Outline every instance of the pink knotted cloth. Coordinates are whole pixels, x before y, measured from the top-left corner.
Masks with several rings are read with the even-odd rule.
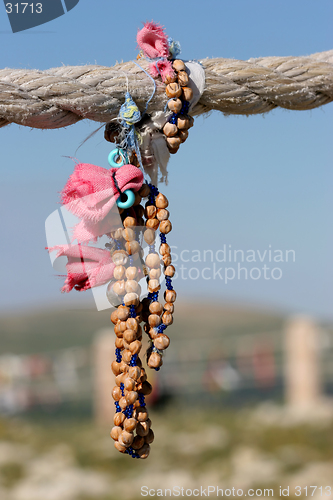
[[[112,279],[115,265],[112,260],[108,250],[82,245],[61,245],[46,249],[50,252],[57,250],[56,258],[63,256],[67,256],[68,260],[66,265],[67,275],[64,285],[61,290],[63,292],[69,292],[74,288],[79,291],[83,291],[93,287],[103,285]]]
[[[151,75],[156,78],[160,75],[164,83],[170,79],[172,79],[175,75],[172,65],[168,58],[170,56],[168,38],[163,27],[157,23],[151,22],[147,22],[142,29],[137,32],[137,43],[145,56],[150,59],[155,59],[155,62],[150,63],[149,70]]]
[[[120,219],[119,213],[116,202],[120,195],[119,189],[122,193],[128,189],[138,191],[141,187],[143,183],[143,175],[140,169],[130,164],[117,168],[106,169],[95,165],[81,163],[76,165],[73,173],[68,180],[61,193],[61,200],[67,210],[82,220],[74,227],[73,234],[73,240],[77,240],[80,243],[91,241],[96,241],[98,237],[108,233],[113,230],[119,225]]]

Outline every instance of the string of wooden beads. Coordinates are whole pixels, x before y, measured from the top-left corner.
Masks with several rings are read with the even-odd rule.
[[[175,72],[175,76],[171,78],[168,78],[168,83],[165,90],[169,100],[167,104],[169,110],[173,112],[172,116],[162,129],[165,136],[168,148],[171,154],[175,154],[178,150],[181,143],[185,142],[188,136],[188,129],[193,126],[193,118],[188,113],[190,105],[190,101],[193,97],[193,91],[188,85],[189,79],[184,62],[181,60],[177,59],[173,61],[173,68]]]
[[[107,293],[110,302],[119,307],[111,315],[115,333],[116,360],[111,365],[115,378],[116,384],[112,391],[112,396],[115,401],[116,413],[114,417],[114,425],[110,434],[114,440],[116,449],[135,458],[148,458],[150,446],[154,439],[154,435],[145,402],[145,396],[151,393],[153,387],[149,383],[139,355],[142,348],[142,330],[140,323],[145,322],[144,327],[150,337],[151,345],[147,352],[148,366],[158,370],[162,364],[162,354],[171,341],[163,332],[173,321],[174,302],[177,294],[173,289],[171,279],[175,271],[172,265],[170,248],[166,241],[166,235],[172,228],[167,208],[169,200],[152,185],[144,184],[137,195],[137,201],[131,209],[125,211],[121,214],[123,225],[110,234],[113,241],[111,257],[115,264],[114,279],[109,285]],[[144,226],[143,215],[146,219],[143,237],[149,246],[149,252],[145,261],[148,271],[148,297],[140,301],[141,288],[138,282],[142,276],[136,263],[143,255],[139,240],[138,226]],[[166,302],[164,306],[158,302],[158,293],[160,289],[161,261],[163,262],[166,285],[165,298]],[[159,250],[161,258],[155,250],[155,235],[159,227],[161,243]],[[148,197],[145,210],[140,203],[142,198]]]
[[[158,371],[163,363],[162,357],[163,351],[170,345],[170,339],[164,332],[167,327],[173,323],[174,303],[176,299],[176,293],[173,289],[172,280],[175,270],[171,263],[171,250],[166,240],[166,236],[172,229],[172,225],[169,219],[168,202],[167,198],[153,185],[149,185],[150,189],[149,198],[145,206],[146,226],[144,237],[145,241],[149,244],[149,253],[146,258],[145,263],[149,270],[148,275],[148,297],[143,302],[143,307],[142,314],[145,321],[144,328],[151,341],[151,345],[147,352],[147,363],[149,367]],[[164,298],[166,300],[164,307],[158,300],[159,291],[161,287],[159,280],[161,273],[161,259],[164,266],[163,272],[164,272],[167,290],[165,291]],[[155,232],[159,227],[161,244],[159,250],[162,260],[155,250]]]

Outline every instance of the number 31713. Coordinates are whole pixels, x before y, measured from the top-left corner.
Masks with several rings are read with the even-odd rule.
[[[16,13],[18,14],[21,13],[23,14],[29,12],[34,13],[38,13],[36,14],[42,13],[42,3],[35,3],[37,4],[31,3],[32,4],[26,3],[18,3],[14,4],[10,3],[6,3],[6,10],[7,14]]]

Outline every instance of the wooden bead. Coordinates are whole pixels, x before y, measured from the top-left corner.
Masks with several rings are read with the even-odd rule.
[[[146,222],[146,227],[155,230],[157,230],[158,227],[160,222],[159,221],[157,218],[152,218],[154,219],[148,219]]]
[[[165,91],[168,97],[171,98],[180,97],[182,93],[182,89],[178,83],[171,83],[166,86]]]
[[[124,297],[124,303],[126,306],[135,305],[135,306],[139,304],[139,295],[135,293],[127,293]]]
[[[147,443],[145,443],[141,448],[137,450],[137,454],[139,455],[140,459],[144,459],[148,458],[148,457],[150,453],[150,445]]]
[[[112,396],[115,401],[119,401],[122,396],[121,390],[119,386],[115,386],[112,391]]]
[[[181,111],[182,107],[182,102],[180,99],[176,98],[169,101],[168,102],[168,106],[169,110],[173,112],[174,113],[178,113]]]
[[[118,442],[120,441],[115,441],[114,444],[115,448],[122,453],[125,453],[126,449],[127,449],[126,446],[125,446]]]
[[[154,328],[150,328],[148,334],[151,339],[155,339],[158,334],[158,333]]]
[[[138,192],[142,198],[147,198],[150,193],[150,186],[149,188],[148,184],[144,183]]]
[[[123,359],[120,363],[120,368],[121,372],[124,374],[124,377],[127,376],[125,372],[127,372],[128,368],[128,366],[124,361]],[[123,343],[125,344],[125,342]],[[123,346],[125,347],[125,345]]]
[[[138,422],[136,429],[137,435],[141,436],[145,436],[148,435],[151,423],[150,419],[145,420],[147,421],[142,422]]]
[[[146,229],[143,236],[145,241],[148,245],[152,245],[154,243],[155,239],[155,231],[151,229],[147,228],[149,229]]]
[[[173,317],[171,313],[166,311],[165,311],[162,316],[162,321],[164,324],[168,326],[172,324],[173,322]]]
[[[166,220],[169,218],[169,211],[165,209],[161,208],[160,207],[157,211],[157,212],[156,216],[159,221]]]
[[[125,430],[124,429],[118,439],[119,441],[124,443],[124,445],[128,447],[129,446],[131,445],[134,439],[134,436],[132,432],[129,432]]]
[[[158,334],[154,340],[154,344],[157,349],[162,350],[166,349],[169,345],[170,344],[170,340],[168,336],[164,334]],[[162,319],[163,321],[163,316]]]
[[[159,279],[161,275],[161,268],[157,268],[159,269],[150,269],[149,274],[149,278],[152,279]]]
[[[171,302],[171,303],[175,302],[177,294],[176,293],[174,290],[166,290],[164,294],[164,298],[166,302]]]
[[[128,216],[124,219],[123,224],[125,228],[134,227],[136,226],[136,219],[134,217]]]
[[[121,426],[123,423],[125,419],[125,415],[121,412],[117,412],[119,413],[115,413],[114,418],[114,422],[115,426]]]
[[[128,319],[130,312],[128,307],[120,305],[117,310],[118,316],[118,317],[121,321],[125,321]],[[124,292],[125,290],[125,283],[123,280],[124,286]]]
[[[151,314],[156,314],[160,316],[161,315],[163,311],[163,307],[162,304],[157,301],[153,301],[149,306],[149,310]]]
[[[138,385],[138,392],[139,392],[144,395],[148,395],[151,394],[152,390],[152,388],[151,384],[147,381],[143,381],[141,385],[140,390]]]
[[[188,115],[189,124],[189,128],[192,128],[194,124],[194,118],[190,115]]]
[[[111,369],[114,374],[117,375],[120,373],[120,365],[117,361],[113,361],[111,364]]]
[[[159,193],[155,199],[155,204],[157,208],[163,208],[163,209],[167,208],[169,203],[168,204],[168,199],[161,193]]]
[[[138,381],[138,382],[142,383],[146,381],[147,380],[147,376],[144,368],[141,368],[141,372],[140,377]]]
[[[124,430],[128,432],[133,432],[136,428],[137,424],[137,420],[133,418],[126,418],[124,421],[123,426]]]
[[[129,368],[128,372],[128,376],[134,380],[138,380],[141,374],[141,370],[139,366],[133,366]]]
[[[167,144],[170,155],[171,154],[176,154],[178,152],[179,148],[180,147],[172,148],[168,145]]]
[[[133,206],[135,206],[140,205],[142,198],[138,192],[133,193],[135,194],[135,198]]]
[[[128,350],[129,349],[129,345],[130,345],[127,341],[123,339],[123,348]]]
[[[177,59],[175,59],[172,64],[173,69],[178,72],[181,71],[185,71],[186,69],[185,63],[181,60]]]
[[[172,229],[172,225],[170,221],[171,220],[162,220],[160,223],[160,232],[164,234],[168,234]]]
[[[169,265],[169,267],[168,265],[164,271],[165,276],[172,277],[173,277],[175,273],[175,269],[173,265]]]
[[[119,228],[114,231],[110,233],[112,234],[111,235],[113,239],[118,240],[122,239],[122,234],[123,228]]]
[[[117,310],[116,310],[112,312],[111,315],[111,322],[116,325],[118,320],[118,314]]]
[[[127,262],[128,258],[127,253],[123,250],[115,250],[117,251],[113,252],[112,257],[111,257],[116,266],[121,265],[125,265]],[[121,233],[122,235],[122,232]]]
[[[126,408],[127,406],[127,401],[125,397],[121,397],[119,401],[119,406],[120,406],[122,410]]]
[[[158,254],[156,253],[149,253],[146,258],[145,263],[148,268],[160,268],[160,258]]]
[[[123,335],[125,341],[129,343],[130,343],[137,339],[136,338],[137,336],[135,331],[130,329],[129,329],[125,331]]]
[[[121,338],[116,338],[115,343],[116,348],[121,349],[123,348],[123,339]]]
[[[180,137],[176,136],[172,137],[167,137],[166,140],[168,147],[172,148],[170,149],[178,148],[180,146],[181,142],[181,141]]]
[[[164,80],[163,80],[165,84],[167,84],[175,82],[177,79],[177,78],[176,74],[172,73],[174,74],[167,74],[164,78]]]
[[[133,418],[134,418],[139,422],[143,422],[147,420],[148,418],[148,411],[146,407],[145,407],[140,406],[136,408],[133,413]]]
[[[193,90],[189,87],[183,86],[182,88],[183,92],[183,96],[186,101],[191,101],[193,97]]]
[[[160,245],[159,252],[162,255],[170,255],[171,251],[170,247],[167,243],[163,243]]]
[[[139,252],[141,249],[141,247],[138,241],[134,240],[132,241],[126,242],[125,247],[129,255],[132,255]]]
[[[125,274],[125,267],[123,266],[116,266],[114,269],[113,276],[115,280],[122,280],[124,278]]]
[[[183,70],[178,72],[178,82],[181,87],[183,87],[187,86],[189,82],[189,78],[187,72]]]
[[[114,330],[114,331],[118,338],[119,337],[123,337],[123,332],[127,329],[126,327],[126,323],[125,321],[121,321],[119,320],[117,325],[115,325]]]
[[[126,270],[126,278],[129,280],[135,280],[138,276],[138,271],[137,267],[131,266],[133,267],[128,267]]]
[[[127,365],[130,361],[132,356],[132,352],[131,354],[130,350],[125,349],[122,353],[122,358],[123,360]]]
[[[115,377],[115,381],[117,385],[117,386],[121,386],[119,385],[125,382],[124,381],[126,376],[123,372],[122,374],[120,374]]]
[[[126,322],[126,329],[133,330],[135,333],[138,332],[138,327],[139,327],[138,323],[135,318],[128,318]]]
[[[178,134],[180,138],[182,143],[185,142],[188,137],[189,133],[188,134],[188,130],[184,129],[185,130],[179,130],[179,134]]]
[[[126,395],[126,400],[128,404],[129,405],[133,404],[138,398],[138,393],[135,391],[129,391]]]
[[[156,352],[152,352],[150,355],[147,363],[150,368],[156,368],[160,367],[163,363],[162,358],[162,356]]]
[[[175,304],[166,302],[164,306],[164,310],[172,314],[174,311],[174,305]]]
[[[160,325],[161,321],[161,319],[159,315],[155,314],[150,314],[148,318],[149,325],[152,327],[156,327]]]
[[[189,120],[187,116],[179,116],[177,120],[177,125],[180,131],[181,130],[188,129],[190,124]]]
[[[176,135],[178,131],[178,129],[176,125],[169,122],[168,122],[164,125],[163,130],[163,132],[166,137],[172,137]]]
[[[145,437],[145,443],[150,444],[154,441],[154,434],[152,429],[149,429],[149,431],[147,435]]]
[[[119,280],[114,283],[112,288],[113,288],[114,293],[121,296],[125,294],[125,281],[123,280]]]
[[[145,442],[145,438],[141,436],[135,436],[134,441],[133,439],[132,447],[134,450],[138,450],[142,448],[143,447]]]
[[[138,354],[140,351],[142,347],[142,345],[141,341],[137,340],[131,342],[129,348],[132,354]]]
[[[153,293],[159,290],[160,290],[161,286],[159,282],[159,280],[155,279],[150,279],[148,282],[148,288],[150,293]]]
[[[163,255],[162,258],[163,262],[166,267],[170,265],[172,261],[171,255]]]
[[[129,227],[128,227],[123,230],[123,238],[127,241],[131,241],[135,240],[136,235],[133,229]]]
[[[128,376],[125,380],[124,383],[124,387],[126,391],[130,391],[134,390],[135,386],[135,381]]]
[[[125,289],[127,293],[131,293],[133,292],[138,294],[139,296],[141,292],[141,288],[138,282],[134,280],[127,280],[125,284]]]
[[[151,218],[155,218],[157,210],[155,206],[153,205],[147,205],[145,208],[145,214],[146,218],[151,219]]]
[[[122,429],[120,426],[114,426],[111,431],[110,434],[111,438],[117,441],[119,437],[123,430]]]
[[[136,211],[137,219],[137,226],[138,226],[142,225],[139,220],[144,214],[144,209],[142,205],[138,205],[134,207],[135,213]]]

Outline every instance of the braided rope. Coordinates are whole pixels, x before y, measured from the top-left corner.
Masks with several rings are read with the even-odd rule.
[[[120,107],[124,100],[124,94],[127,74],[131,95],[142,111],[152,91],[152,83],[148,76],[132,62],[125,62],[110,68],[95,65],[83,66],[66,66],[43,71],[6,69],[0,70],[0,127],[13,123],[41,129],[51,129],[63,127],[73,124],[82,119],[88,119],[99,122],[108,122],[117,117]],[[193,111],[194,116],[216,109],[227,114],[255,114],[264,113],[278,107],[294,110],[309,110],[333,101],[333,50],[304,57],[269,57],[253,59],[246,61],[219,58],[200,61],[205,69],[206,77],[206,85],[203,95]],[[163,83],[157,83],[156,93],[149,105],[148,112],[163,110],[167,100]],[[140,65],[147,70],[147,63],[141,59]]]

